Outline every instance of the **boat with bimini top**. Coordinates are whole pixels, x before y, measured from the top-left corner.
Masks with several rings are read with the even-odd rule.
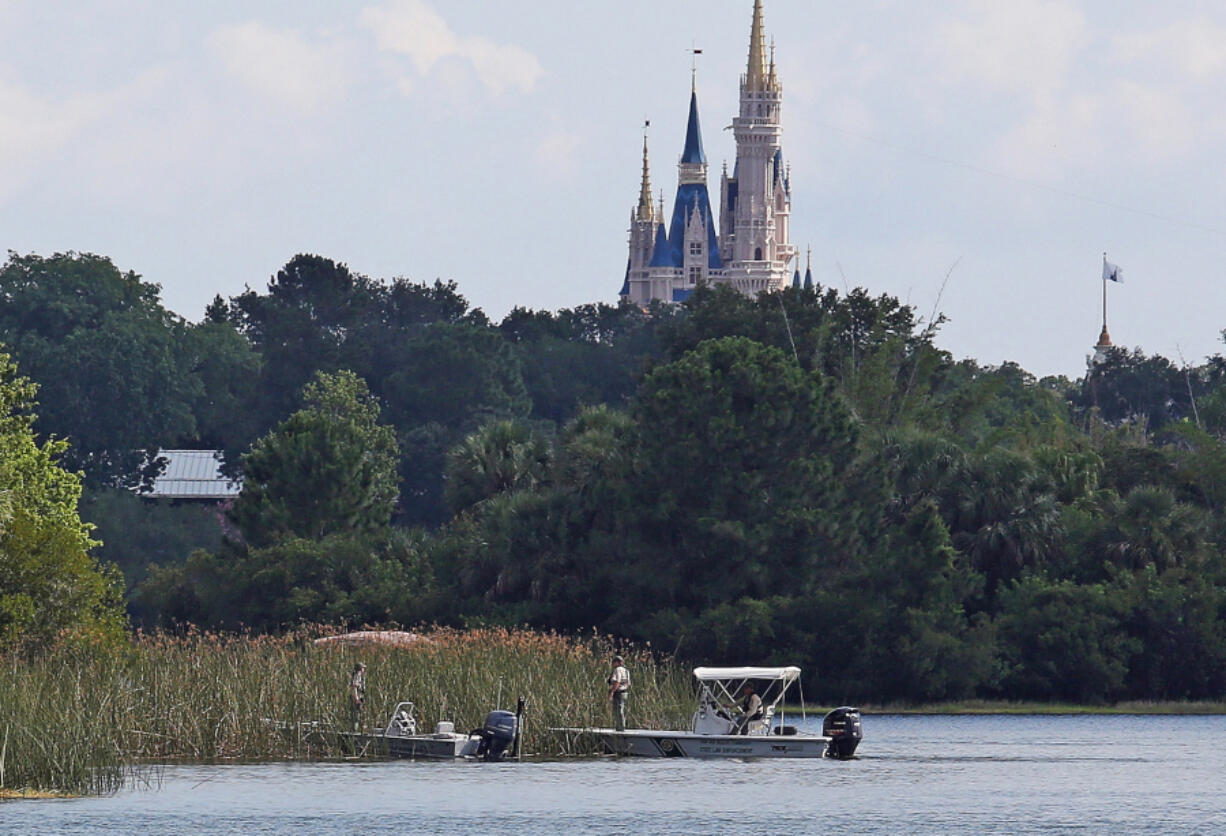
[[[698,684],[697,704],[688,731],[668,730],[593,728],[561,728],[553,731],[566,734],[596,736],[609,752],[620,755],[651,757],[744,758],[851,758],[863,736],[859,709],[847,706],[834,709],[825,716],[821,735],[803,734],[800,727],[787,724],[783,702],[789,687],[799,680],[800,667],[697,667],[693,672]],[[749,696],[738,709],[735,698],[740,694],[757,695],[756,701]],[[802,708],[800,721],[807,719]]]

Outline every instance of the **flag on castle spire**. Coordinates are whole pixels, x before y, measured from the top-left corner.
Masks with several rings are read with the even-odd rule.
[[[1104,281],[1110,280],[1119,283],[1123,283],[1121,268],[1117,265],[1108,261],[1104,252],[1102,277]]]

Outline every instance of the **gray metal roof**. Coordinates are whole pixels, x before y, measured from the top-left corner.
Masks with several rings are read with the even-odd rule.
[[[221,473],[222,455],[218,450],[170,450],[164,449],[159,451],[159,456],[167,460],[164,470],[154,482],[153,489],[147,496],[158,498],[181,499],[209,499],[222,500],[236,497],[241,492],[242,480],[232,481]]]

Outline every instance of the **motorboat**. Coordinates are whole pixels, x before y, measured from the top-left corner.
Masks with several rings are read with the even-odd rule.
[[[822,735],[804,734],[801,726],[788,724],[783,701],[790,687],[800,679],[800,667],[699,667],[692,670],[698,685],[697,705],[692,715],[689,731],[667,730],[592,728],[555,729],[561,733],[594,735],[612,754],[648,757],[744,758],[852,758],[862,737],[861,717],[858,709],[848,706],[836,708],[824,717]],[[761,701],[759,710],[748,716],[736,706],[737,696],[743,693],[746,685],[752,685]],[[802,709],[799,719],[803,722],[808,719]]]
[[[437,722],[432,733],[419,733],[413,702],[403,701],[397,704],[385,727],[354,732],[342,732],[341,737],[355,754],[411,759],[468,759],[488,761],[498,761],[518,756],[523,709],[522,698],[516,712],[495,710],[488,713],[481,727],[465,734],[456,732],[454,723],[449,721]]]

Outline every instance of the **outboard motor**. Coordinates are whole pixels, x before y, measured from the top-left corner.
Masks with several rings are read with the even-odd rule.
[[[505,710],[494,710],[488,714],[481,729],[475,730],[473,734],[479,735],[481,740],[476,753],[478,757],[486,761],[500,761],[506,758],[508,751],[516,739],[518,726],[516,714]]]
[[[848,759],[852,757],[862,737],[861,716],[858,708],[843,706],[830,711],[823,720],[822,735],[831,738],[826,751],[826,756],[839,759]]]

